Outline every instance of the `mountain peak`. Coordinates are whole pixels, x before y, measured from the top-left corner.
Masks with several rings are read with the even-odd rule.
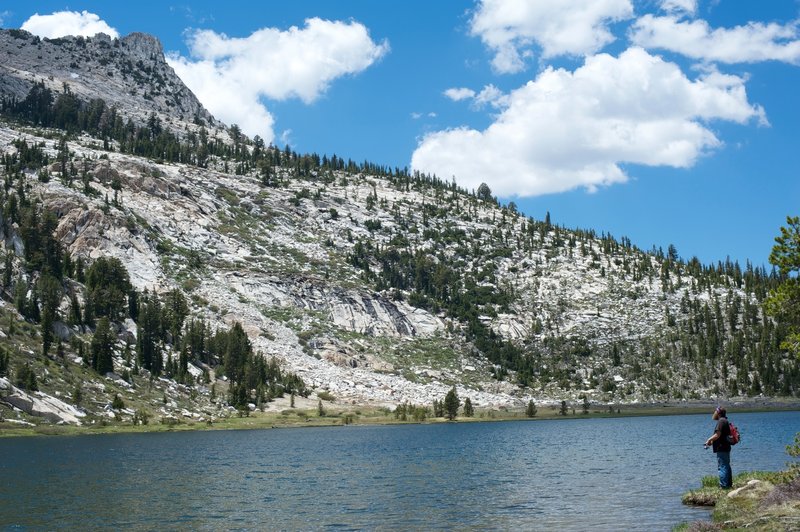
[[[198,129],[201,125],[216,127],[222,126],[206,109],[166,62],[162,45],[156,37],[144,33],[134,32],[121,39],[114,39],[102,33],[90,38],[70,36],[53,39],[42,39],[22,30],[0,30],[0,98],[24,100],[34,84],[41,83],[55,95],[67,90],[85,102],[95,99],[103,99],[109,107],[115,107],[121,115],[139,125],[146,124],[151,114],[155,114],[167,129],[181,136],[188,130]]]
[[[160,41],[154,36],[146,33],[138,32],[133,32],[121,39],[121,43],[133,54],[149,60],[163,60],[164,55],[163,48]]]

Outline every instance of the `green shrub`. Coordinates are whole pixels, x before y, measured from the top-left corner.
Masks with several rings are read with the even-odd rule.
[[[318,398],[322,400],[331,402],[335,402],[335,396],[334,396],[328,391],[319,391],[321,392],[317,392],[317,394]]]
[[[124,409],[125,408],[125,404],[121,397],[117,394],[115,394],[114,398],[111,405],[113,409],[118,410]]]
[[[38,391],[38,384],[35,372],[34,372],[29,363],[26,363],[18,368],[16,374],[17,374],[15,384],[19,388],[29,391]]]

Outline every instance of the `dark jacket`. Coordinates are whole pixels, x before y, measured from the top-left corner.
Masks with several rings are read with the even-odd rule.
[[[731,452],[731,446],[728,440],[728,436],[730,435],[730,425],[726,417],[720,417],[717,422],[717,425],[714,432],[719,435],[716,440],[712,442],[712,449],[714,453],[721,452]]]

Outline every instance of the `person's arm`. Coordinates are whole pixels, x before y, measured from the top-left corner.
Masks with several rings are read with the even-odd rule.
[[[718,422],[714,433],[707,440],[705,444],[707,446],[711,446],[713,442],[717,440],[721,435],[721,430],[720,423]]]

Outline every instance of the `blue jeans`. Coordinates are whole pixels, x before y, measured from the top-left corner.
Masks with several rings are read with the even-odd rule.
[[[719,483],[721,488],[728,488],[732,487],[732,471],[730,463],[730,451],[726,452],[718,451],[717,454],[719,477]]]

